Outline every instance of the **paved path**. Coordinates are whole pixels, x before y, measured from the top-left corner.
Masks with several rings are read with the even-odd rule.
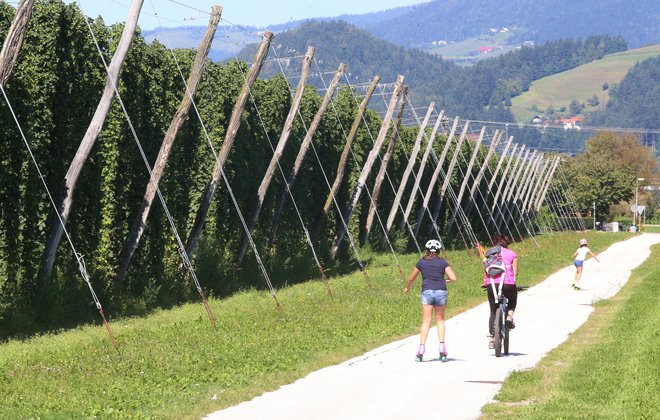
[[[601,262],[591,259],[586,262],[581,283],[584,290],[577,292],[570,287],[575,272],[572,265],[558,271],[536,286],[521,294],[515,319],[517,326],[511,336],[511,355],[496,359],[492,350],[487,349],[486,333],[488,310],[486,302],[446,321],[446,339],[450,362],[431,361],[416,364],[414,357],[419,339],[417,335],[383,346],[346,362],[317,371],[293,383],[244,403],[210,414],[209,419],[417,419],[425,418],[468,419],[479,417],[482,406],[491,401],[505,378],[511,371],[533,367],[552,349],[561,343],[586,320],[593,310],[591,303],[614,295],[628,279],[630,272],[648,258],[651,245],[660,242],[660,234],[644,234],[613,245],[598,256]],[[427,339],[427,355],[437,355],[437,336],[434,328]],[[561,313],[556,313],[556,307],[563,308]]]

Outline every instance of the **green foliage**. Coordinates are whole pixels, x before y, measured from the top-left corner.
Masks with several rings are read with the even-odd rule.
[[[625,202],[632,197],[637,177],[649,177],[655,163],[649,148],[640,145],[636,137],[631,135],[604,132],[599,134],[588,141],[586,145],[586,151],[567,161],[562,164],[571,187],[578,209],[586,215],[591,211],[592,203],[596,202],[596,213],[600,215],[608,214],[611,206],[620,202]]]

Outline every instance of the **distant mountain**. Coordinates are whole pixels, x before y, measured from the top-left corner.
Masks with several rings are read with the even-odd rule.
[[[280,72],[279,64],[283,65],[286,75],[293,78],[300,73],[300,59],[309,45],[316,47],[316,58],[323,72],[332,72],[340,62],[345,63],[351,84],[361,84],[369,82],[375,75],[380,75],[384,83],[392,83],[398,74],[404,75],[412,93],[413,103],[422,106],[432,101],[452,115],[460,115],[466,118],[495,118],[499,121],[513,121],[513,117],[508,108],[511,98],[527,90],[534,80],[570,69],[602,57],[606,54],[626,50],[624,39],[598,36],[583,40],[561,40],[549,42],[543,45],[521,48],[490,60],[485,60],[472,67],[460,67],[452,62],[419,50],[401,47],[377,38],[366,31],[342,21],[321,22],[311,21],[293,29],[277,34],[274,42],[276,54],[285,60],[267,61],[261,76],[266,77]],[[249,62],[253,59],[256,45],[250,45],[240,53],[239,58]],[[318,77],[310,77],[309,83],[320,87],[324,87]]]
[[[401,47],[379,39],[367,32],[343,21],[309,21],[304,24],[288,31],[277,34],[274,43],[276,52],[282,57],[290,57],[304,54],[309,45],[316,46],[316,57],[323,71],[331,71],[341,62],[347,63],[347,74],[352,84],[368,83],[376,74],[380,76],[383,83],[394,82],[398,74],[403,74],[406,78],[405,82],[412,88],[420,102],[428,102],[432,96],[437,96],[440,86],[448,86],[454,74],[461,70],[458,66],[441,58],[418,50]],[[238,57],[251,62],[257,45],[252,45],[245,48]],[[262,75],[266,77],[278,73],[279,69],[272,61],[265,64]],[[299,71],[300,63],[293,60],[286,60],[285,65],[295,72]],[[312,77],[308,82],[320,86],[320,79]]]
[[[488,33],[493,29],[504,28],[515,29],[515,35],[507,42],[520,43],[527,41],[542,42],[564,38],[585,38],[592,35],[603,35],[622,36],[632,48],[660,42],[660,8],[657,0],[553,0],[549,1],[527,0],[505,1],[465,0],[437,0],[419,5],[404,13],[387,20],[381,20],[374,24],[359,25],[376,36],[398,45],[425,49],[432,48],[432,41],[456,42]]]
[[[658,0],[576,0],[552,0],[543,2],[534,0],[498,1],[474,0],[437,0],[424,3],[365,14],[315,18],[314,21],[326,21],[343,20],[367,31],[378,38],[400,46],[419,49],[441,55],[458,63],[473,64],[478,61],[505,53],[523,45],[531,45],[564,38],[581,39],[594,35],[622,36],[631,48],[660,43],[660,24]],[[143,33],[148,41],[158,38],[162,42],[167,43],[163,38],[168,38],[171,45],[178,47],[197,48],[205,27],[182,27],[178,28],[160,28]],[[238,44],[243,44],[250,35],[241,29],[224,25],[221,38],[217,36],[210,55],[215,61],[233,57]],[[266,28],[247,28],[254,33],[267,28],[275,33],[286,31],[307,24],[309,19],[270,25]]]

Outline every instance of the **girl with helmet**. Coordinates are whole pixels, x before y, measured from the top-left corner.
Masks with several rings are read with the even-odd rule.
[[[581,290],[579,283],[581,278],[583,267],[584,262],[587,258],[587,254],[590,254],[596,261],[600,262],[598,259],[587,246],[587,240],[582,238],[579,242],[579,247],[574,254],[574,264],[576,268],[575,279],[572,286],[575,290]]]
[[[446,361],[447,353],[444,341],[445,330],[444,317],[445,308],[447,301],[447,282],[455,282],[457,279],[455,274],[445,259],[437,256],[442,247],[440,241],[431,238],[425,245],[426,250],[425,254],[416,264],[408,280],[404,293],[408,293],[412,284],[420,273],[422,274],[422,290],[421,294],[422,316],[422,323],[420,329],[420,344],[416,356],[418,361],[421,361],[425,350],[425,344],[430,326],[434,310],[438,336],[440,342],[439,351],[441,360]]]

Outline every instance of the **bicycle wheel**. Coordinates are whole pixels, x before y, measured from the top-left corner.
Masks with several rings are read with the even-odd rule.
[[[504,354],[507,355],[509,354],[509,330],[510,329],[506,328],[504,334],[503,346],[504,348]]]
[[[502,311],[498,308],[495,315],[494,326],[494,339],[495,353],[496,357],[501,357],[502,347]]]

